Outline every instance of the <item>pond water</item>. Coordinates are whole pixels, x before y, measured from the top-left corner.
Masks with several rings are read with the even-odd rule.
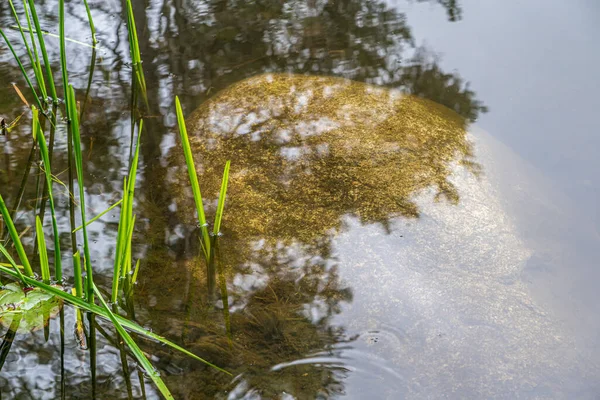
[[[137,340],[177,399],[452,398],[536,398],[593,399],[600,395],[599,203],[600,199],[598,98],[600,53],[593,51],[600,29],[594,18],[600,8],[594,1],[483,2],[475,0],[387,1],[311,1],[133,0],[148,91],[135,200],[134,260],[141,259],[133,313],[136,321],[234,374],[233,378],[159,344],[141,339]],[[75,310],[66,306],[63,333],[56,317],[46,330],[6,332],[0,350],[0,392],[3,398],[27,399],[86,398],[159,398],[158,392],[130,356],[123,367],[118,339],[111,325],[99,319],[94,352],[83,348],[75,332]],[[68,42],[70,78],[80,98],[90,89],[81,124],[88,215],[98,214],[120,199],[130,157],[132,73],[125,13],[119,0],[90,1],[100,43],[90,79],[91,48],[80,43]],[[214,215],[223,165],[231,159],[231,175],[215,274],[208,274],[200,252],[193,200],[179,138],[173,96],[181,97],[210,221]],[[10,206],[24,193],[16,214],[19,232],[35,225],[36,183],[40,170],[30,164],[30,120],[26,113],[1,141],[0,192]],[[113,210],[89,227],[96,283],[105,294],[110,291],[119,213]],[[0,116],[11,122],[27,110],[13,89],[13,82],[26,94],[26,86],[4,42],[0,47]],[[58,220],[68,285],[72,284],[67,190],[56,183]],[[90,40],[83,3],[68,1],[66,36],[88,44]],[[67,182],[66,131],[59,124],[53,153],[53,173]],[[57,34],[57,0],[45,0],[38,9],[44,29]],[[0,25],[17,42],[8,4],[0,4]],[[58,42],[48,37],[50,58],[59,70]],[[29,253],[34,252],[31,231],[22,236]]]

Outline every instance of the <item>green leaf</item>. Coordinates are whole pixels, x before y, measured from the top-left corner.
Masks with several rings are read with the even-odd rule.
[[[100,301],[108,316],[114,325],[119,334],[127,344],[138,361],[166,399],[174,399],[166,385],[160,377],[159,372],[155,369],[139,347],[123,327],[119,321],[110,309],[95,285],[93,285],[94,292]]]
[[[0,290],[0,323],[4,328],[8,328],[16,314],[20,314],[21,320],[17,333],[24,333],[34,331],[43,328],[47,323],[49,319],[57,315],[63,304],[62,299],[40,288],[34,288],[24,292],[20,285],[16,283],[10,283]],[[52,286],[58,289],[63,289],[59,286]]]

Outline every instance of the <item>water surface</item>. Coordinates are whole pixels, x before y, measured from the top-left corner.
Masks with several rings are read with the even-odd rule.
[[[135,257],[142,260],[135,307],[135,320],[235,374],[235,380],[151,342],[140,340],[176,398],[595,398],[600,391],[598,361],[598,219],[597,138],[595,66],[593,4],[499,3],[492,7],[476,1],[381,2],[377,1],[245,1],[134,1],[149,98],[136,193]],[[102,321],[95,380],[91,378],[89,351],[80,350],[73,332],[74,312],[66,308],[64,352],[57,320],[52,321],[48,342],[41,331],[17,335],[0,372],[0,391],[8,398],[142,398],[136,363],[130,358],[128,374],[124,374],[114,332]],[[87,205],[92,216],[121,197],[122,178],[129,165],[131,72],[124,13],[118,0],[91,4],[101,43],[83,124]],[[214,281],[200,260],[192,201],[176,129],[173,95],[179,94],[187,115],[203,191],[212,217],[224,160],[232,159],[232,177]],[[15,201],[31,149],[26,114],[16,129],[1,139],[0,191],[10,205]],[[118,213],[111,213],[90,227],[93,243],[92,256],[99,287],[109,289]],[[11,120],[25,111],[10,83],[26,88],[4,45],[0,49],[0,114]],[[84,97],[90,69],[90,48],[70,43],[69,71],[79,96]],[[21,231],[34,222],[37,168],[32,167],[18,215]],[[67,36],[89,42],[82,5],[69,2]],[[66,133],[57,131],[53,167],[59,179],[66,180]],[[68,233],[67,193],[57,184],[60,228]],[[47,0],[42,7],[47,30],[55,32],[57,2]],[[12,25],[8,5],[0,5],[0,25]],[[49,39],[51,55],[58,71],[58,45]],[[144,395],[157,399],[155,389],[147,382]],[[69,250],[69,234],[60,238]]]

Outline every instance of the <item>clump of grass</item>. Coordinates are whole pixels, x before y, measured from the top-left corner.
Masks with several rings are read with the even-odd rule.
[[[23,287],[36,287],[77,307],[77,337],[85,337],[82,311],[86,311],[92,322],[95,315],[110,321],[140,364],[165,398],[173,398],[163,380],[127,330],[158,341],[222,372],[229,373],[161,336],[155,334],[117,313],[121,288],[126,304],[132,304],[133,288],[138,278],[141,260],[132,265],[132,240],[136,217],[133,212],[133,208],[143,122],[139,122],[138,136],[128,175],[124,179],[123,198],[96,217],[87,221],[79,112],[74,87],[69,83],[67,65],[64,0],[59,0],[59,21],[60,63],[68,128],[68,154],[69,166],[73,165],[76,173],[80,213],[82,225],[76,229],[74,219],[75,201],[69,201],[73,252],[73,269],[74,287],[71,293],[52,285],[51,268],[42,218],[44,214],[36,216],[35,230],[37,251],[41,269],[41,281],[36,278],[13,220],[13,216],[0,195],[0,212],[19,258],[20,264],[15,261],[6,247],[0,243],[0,253],[9,263],[0,265],[0,272],[20,281]],[[11,9],[25,46],[37,85],[43,97],[40,96],[13,47],[1,28],[0,33],[11,51],[36,101],[36,106],[31,106],[33,139],[32,156],[37,148],[42,162],[47,196],[49,200],[54,244],[54,278],[60,281],[63,277],[60,241],[53,190],[53,179],[51,166],[52,134],[56,126],[56,110],[58,106],[58,99],[46,46],[33,0],[22,0],[27,20],[27,29],[22,26],[13,3],[9,0]],[[112,311],[94,283],[87,226],[120,204],[121,206],[110,299],[113,304]],[[211,240],[206,222],[201,195],[178,98],[178,119],[183,127],[184,149],[202,227],[204,250],[208,259],[212,253]],[[147,105],[146,83],[141,65],[141,58],[131,0],[126,0],[130,45],[135,81]],[[225,167],[213,232],[214,239],[219,233],[222,221],[230,165],[229,160]],[[84,0],[92,37],[92,47],[98,44],[88,2]],[[76,250],[75,232],[82,230],[83,242],[83,260],[80,252]],[[50,144],[47,143],[41,118],[48,118],[51,126]],[[52,118],[48,117],[48,91],[53,100]],[[90,344],[95,342],[93,322],[90,326]],[[73,178],[69,177],[69,195],[73,192]],[[44,61],[45,79],[42,69],[38,48]],[[92,379],[94,379],[94,369],[92,364]],[[96,358],[92,350],[91,359]],[[29,42],[25,34],[29,32]]]
[[[220,234],[220,230],[223,216],[229,177],[230,161],[228,160],[225,165],[213,227],[212,238],[209,232],[203,204],[203,200],[199,184],[186,126],[180,101],[177,96],[175,100],[176,106],[176,111],[181,141],[189,177],[197,212],[199,225],[201,233],[200,243],[207,263],[207,284],[210,297],[212,295],[215,285],[216,278],[215,257],[215,244]]]

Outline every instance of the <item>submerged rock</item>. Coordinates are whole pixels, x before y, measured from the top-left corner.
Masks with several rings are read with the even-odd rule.
[[[581,325],[583,318],[567,323],[555,300],[570,289],[565,284],[555,291],[553,277],[565,275],[569,262],[546,236],[541,224],[568,226],[557,197],[515,155],[484,132],[468,133],[467,122],[452,110],[427,100],[404,95],[399,92],[339,78],[267,74],[244,80],[215,95],[187,118],[200,184],[209,204],[214,204],[226,159],[232,162],[220,249],[229,289],[232,328],[242,349],[260,359],[263,373],[247,371],[236,391],[273,396],[284,391],[300,398],[314,398],[317,394],[348,393],[357,398],[437,398],[449,395],[459,398],[570,396],[592,387],[599,370],[596,361],[579,346],[590,346],[588,325]],[[171,175],[183,221],[193,225],[194,206],[182,154],[177,150]],[[286,314],[275,320],[265,299],[270,291],[275,305],[285,298]],[[293,336],[293,330],[312,337],[310,350],[282,338]],[[275,290],[303,291],[307,281],[311,283],[310,296],[284,296]],[[544,260],[547,273],[531,278],[532,261]],[[308,375],[323,387],[295,385]],[[548,286],[548,296],[533,295]],[[308,335],[311,325],[318,336]]]
[[[189,129],[195,135],[190,139],[196,155],[203,188],[206,193],[215,193],[220,183],[221,173],[226,160],[231,159],[234,166],[231,173],[227,210],[227,229],[245,236],[265,235],[276,239],[310,241],[332,230],[339,231],[342,215],[357,215],[363,222],[380,222],[385,224],[395,216],[418,217],[419,211],[411,196],[426,188],[435,187],[438,197],[456,203],[460,196],[448,178],[453,164],[461,162],[475,170],[477,166],[472,159],[471,146],[466,137],[466,121],[456,113],[436,103],[374,86],[338,78],[268,74],[241,81],[213,97],[187,118]]]

